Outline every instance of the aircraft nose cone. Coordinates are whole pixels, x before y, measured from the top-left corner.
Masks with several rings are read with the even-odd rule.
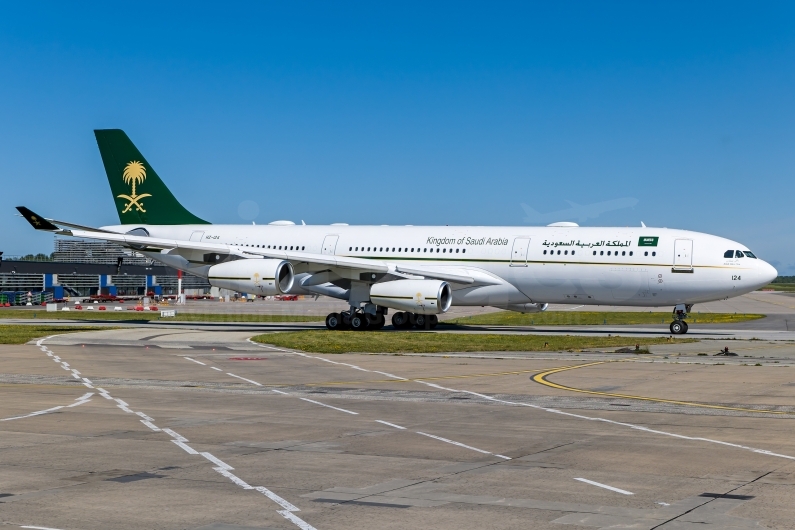
[[[777,270],[773,266],[766,262],[764,262],[761,273],[761,278],[764,279],[766,285],[776,279],[778,275]]]

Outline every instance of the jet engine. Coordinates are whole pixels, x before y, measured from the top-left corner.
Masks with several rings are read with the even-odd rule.
[[[452,290],[446,282],[437,280],[397,280],[372,285],[370,292],[370,299],[374,304],[419,314],[437,314],[446,312],[450,307],[452,300]]]
[[[209,268],[208,275],[208,281],[213,286],[250,294],[265,295],[275,295],[289,292],[294,282],[294,273],[292,265],[288,261],[275,259],[244,259],[214,265]]]

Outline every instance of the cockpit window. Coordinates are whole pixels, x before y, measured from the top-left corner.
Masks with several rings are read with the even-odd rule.
[[[744,257],[744,255],[742,251],[738,250],[736,252],[736,256],[734,257],[740,258]]]
[[[733,258],[734,256],[734,251],[732,250],[727,250],[724,254],[724,258]]]
[[[751,252],[746,250],[747,251],[744,251],[745,256],[750,258],[757,259],[755,255]]]

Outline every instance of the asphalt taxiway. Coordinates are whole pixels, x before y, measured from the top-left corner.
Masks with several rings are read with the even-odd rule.
[[[250,343],[248,330],[158,330],[139,328],[64,335],[21,346],[0,346],[0,523],[11,528],[98,529],[164,528],[194,530],[412,528],[617,528],[704,529],[795,528],[795,511],[795,345],[783,341],[726,340],[736,357],[715,357],[721,341],[652,346],[652,354],[638,356],[607,351],[491,354],[315,355]]]

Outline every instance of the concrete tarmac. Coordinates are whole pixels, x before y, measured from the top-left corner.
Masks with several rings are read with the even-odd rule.
[[[418,354],[410,355],[316,355],[249,343],[250,330],[125,329],[67,335],[20,346],[0,346],[0,523],[10,528],[86,529],[183,529],[198,530],[420,528],[465,529],[705,529],[795,528],[795,345],[784,341],[736,340],[653,346],[650,355],[617,354],[611,351]],[[716,358],[713,354],[726,343],[737,356]]]

